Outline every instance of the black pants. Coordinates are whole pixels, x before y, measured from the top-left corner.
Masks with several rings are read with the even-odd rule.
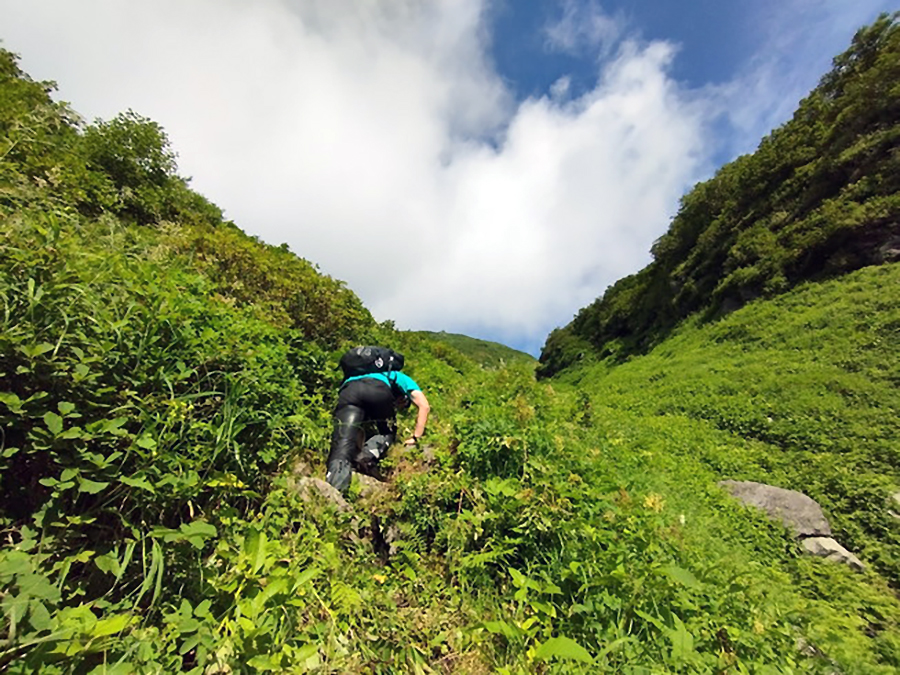
[[[388,445],[394,440],[396,433],[394,398],[389,385],[374,378],[365,378],[360,380],[353,380],[342,387],[334,413],[334,425],[330,452],[327,461],[327,468],[332,468],[336,462],[343,460],[354,464],[366,438],[366,427],[374,423],[379,433],[384,435]]]

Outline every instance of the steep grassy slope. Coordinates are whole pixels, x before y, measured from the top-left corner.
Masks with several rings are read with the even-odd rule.
[[[608,407],[654,415],[686,417],[703,421],[743,439],[754,440],[727,452],[715,452],[702,458],[720,477],[759,480],[805,491],[825,506],[840,538],[879,568],[896,586],[900,581],[900,520],[891,515],[892,495],[900,490],[900,363],[900,303],[894,290],[900,286],[900,264],[868,268],[828,283],[810,284],[770,302],[755,303],[712,325],[692,320],[647,355],[616,367],[599,364],[562,376]]]
[[[411,331],[412,334],[428,339],[436,343],[445,344],[457,350],[477,363],[487,367],[498,367],[508,364],[531,364],[536,365],[536,359],[529,354],[516,350],[505,345],[464,335],[444,332],[416,331]]]
[[[190,228],[159,231],[110,221],[48,220],[24,214],[5,221],[3,363],[4,527],[8,545],[0,554],[5,629],[0,657],[11,672],[207,672],[308,670],[314,672],[722,672],[730,669],[829,672],[836,663],[849,672],[892,672],[896,665],[900,608],[882,579],[802,558],[783,530],[732,503],[714,484],[720,473],[703,458],[740,453],[749,443],[700,420],[617,410],[567,387],[536,383],[528,366],[486,370],[455,351],[422,337],[367,329],[358,338],[390,343],[407,353],[410,374],[425,385],[435,411],[428,438],[434,458],[395,451],[389,461],[387,491],[373,497],[352,488],[350,513],[295,496],[290,465],[297,463],[319,476],[327,444],[337,355],[292,329],[275,326],[265,308],[228,299],[207,275],[213,269],[178,252]],[[402,534],[392,555],[375,544],[373,515],[381,532],[392,526]],[[284,253],[247,241],[265,261]],[[799,638],[815,647],[797,652]]]

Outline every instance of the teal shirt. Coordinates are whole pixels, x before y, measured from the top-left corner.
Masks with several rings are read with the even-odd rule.
[[[366,378],[377,379],[387,384],[390,386],[392,381],[407,397],[413,391],[421,391],[421,389],[415,381],[401,371],[393,371],[389,373],[382,372],[350,377],[345,380],[345,383],[352,381]]]

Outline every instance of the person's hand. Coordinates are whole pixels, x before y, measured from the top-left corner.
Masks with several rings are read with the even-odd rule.
[[[411,447],[409,446],[414,446],[418,444],[418,440],[414,435],[413,437],[409,439],[404,442],[404,446]]]

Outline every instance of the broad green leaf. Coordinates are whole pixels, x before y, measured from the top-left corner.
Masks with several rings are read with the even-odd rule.
[[[29,621],[32,627],[39,632],[50,630],[52,625],[51,615],[44,604],[37,600],[33,600],[30,604]]]
[[[123,614],[118,614],[98,620],[91,631],[92,637],[104,637],[122,632],[132,622],[133,618],[131,615]]]
[[[128,421],[128,417],[118,417],[112,419],[104,420],[102,424],[102,432],[111,432],[119,429]]]
[[[275,671],[280,670],[280,658],[270,655],[256,655],[246,663],[257,671]]]
[[[63,419],[55,413],[51,412],[44,413],[43,419],[49,431],[55,436],[59,435],[63,428]]]
[[[694,651],[694,641],[693,637],[686,629],[681,619],[677,616],[673,616],[674,624],[674,628],[668,631],[668,636],[672,643],[672,659],[685,659],[690,657]]]
[[[95,494],[106,488],[111,483],[107,482],[99,482],[80,477],[79,480],[79,492],[86,492],[90,494]]]
[[[543,593],[552,594],[562,594],[562,589],[558,585],[552,582],[547,582],[544,586]]]
[[[253,557],[252,569],[252,573],[256,574],[264,564],[267,546],[267,539],[266,534],[263,532],[259,534],[257,541],[257,548]]]
[[[269,582],[262,592],[255,597],[254,601],[257,611],[261,611],[269,600],[271,598],[286,591],[287,587],[287,580],[282,577]]]
[[[27,611],[29,602],[29,597],[25,594],[14,595],[10,593],[4,596],[2,600],[2,604],[3,612],[11,624],[20,624]]]
[[[23,412],[21,399],[15,393],[0,392],[0,402],[6,405],[11,412],[18,414]]]
[[[535,653],[535,658],[541,660],[547,660],[554,657],[569,660],[575,660],[588,663],[593,661],[593,658],[586,649],[570,638],[561,636],[549,639],[539,646]]]
[[[18,577],[18,583],[19,589],[22,594],[32,598],[36,598],[49,601],[54,603],[59,601],[60,595],[59,589],[50,582],[48,578],[42,575],[38,574],[27,573]]]
[[[91,610],[89,606],[83,604],[75,607],[68,607],[64,608],[59,612],[58,619],[62,627],[76,633],[84,633],[91,632],[97,623],[97,617]],[[77,653],[77,650],[71,653]]]
[[[312,567],[305,570],[298,576],[295,582],[295,588],[298,588],[303,585],[310,581],[318,575],[320,570],[314,567]]]
[[[46,342],[31,346],[22,346],[18,348],[30,359],[31,359],[51,351],[54,349],[54,345]]]
[[[519,588],[523,587],[526,583],[526,579],[524,575],[515,568],[509,568],[509,572],[512,578],[514,585]]]
[[[663,572],[672,579],[689,588],[698,588],[702,586],[701,582],[689,571],[674,565],[670,565],[662,568]]]
[[[299,661],[304,661],[318,654],[318,645],[314,644],[307,644],[295,650],[294,657]]]
[[[62,401],[57,404],[57,407],[61,415],[66,416],[70,414],[75,408],[75,405],[70,402]]]
[[[191,543],[196,548],[202,548],[204,543],[208,538],[215,537],[217,532],[214,526],[204,521],[195,521],[189,524],[182,524],[180,531],[181,535]]]
[[[196,619],[192,617],[186,617],[177,622],[176,626],[179,632],[183,634],[196,632],[201,626],[200,622]]]
[[[192,650],[200,643],[201,639],[201,635],[195,634],[186,639],[177,652],[181,655],[185,655]]]
[[[144,449],[153,449],[157,447],[157,443],[155,439],[149,436],[145,435],[137,439],[136,444],[140,447]]]
[[[119,577],[121,571],[118,559],[114,551],[95,558],[94,562],[98,569],[103,572],[109,574]]]
[[[198,520],[190,523],[182,524],[180,528],[181,533],[186,536],[207,538],[216,536],[217,532],[216,527],[202,520]]]
[[[31,570],[31,556],[23,551],[14,550],[4,554],[0,558],[0,580],[9,580],[14,576],[29,573]]]
[[[145,490],[151,493],[155,493],[155,488],[147,481],[143,478],[132,478],[127,476],[125,477],[120,477],[119,480],[122,483],[131,487],[140,488]]]

